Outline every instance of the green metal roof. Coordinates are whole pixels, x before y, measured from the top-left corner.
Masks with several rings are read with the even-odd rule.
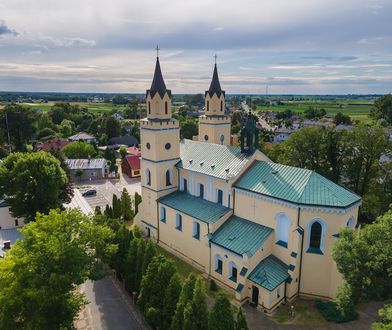
[[[250,155],[242,153],[239,147],[221,145],[212,143],[199,142],[185,139],[180,142],[180,156],[181,160],[177,165],[177,167],[208,175],[219,178],[226,179],[229,177],[235,177],[252,156]],[[269,159],[265,156],[264,156],[267,161]]]
[[[268,290],[271,291],[278,287],[282,283],[289,278],[288,270],[288,266],[274,256],[270,255],[259,263],[251,273],[248,277],[248,279]]]
[[[245,253],[249,256],[252,256],[263,244],[272,233],[273,229],[244,219],[236,216],[231,216],[213,235],[211,242],[235,253],[241,255]]]
[[[234,185],[235,187],[298,204],[339,207],[344,208],[362,200],[359,196],[313,171],[270,162],[256,161],[250,168]]]
[[[212,224],[218,221],[222,217],[233,210],[229,208],[225,207],[220,204],[211,202],[199,197],[196,197],[186,193],[179,191],[173,193],[163,197],[158,200],[158,202],[201,221]]]

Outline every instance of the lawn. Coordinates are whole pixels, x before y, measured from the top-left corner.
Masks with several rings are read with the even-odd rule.
[[[315,301],[299,298],[298,298],[291,303],[287,303],[286,305],[283,305],[276,310],[272,318],[278,323],[291,324],[311,326],[319,326],[329,324],[320,313],[315,305]],[[290,315],[291,304],[295,309],[295,316],[293,319]]]
[[[268,106],[257,106],[257,110],[265,111],[269,110],[277,112],[281,112],[289,109],[298,114],[302,114],[308,107],[313,107],[317,109],[325,109],[326,112],[334,115],[341,111],[344,114],[349,115],[352,119],[361,121],[362,122],[370,122],[371,120],[368,116],[372,107],[373,107],[373,103],[368,100],[352,100],[348,99],[348,100],[335,101],[331,100],[320,100],[298,101],[284,101],[284,105]]]

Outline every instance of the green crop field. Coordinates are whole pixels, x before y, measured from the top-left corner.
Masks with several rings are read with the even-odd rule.
[[[370,111],[373,106],[373,102],[369,102],[369,100],[349,100],[336,101],[332,101],[328,100],[324,101],[319,100],[299,101],[284,101],[284,105],[268,106],[257,106],[257,110],[266,111],[270,110],[271,111],[280,112],[284,111],[288,109],[292,110],[294,113],[301,114],[310,107],[317,109],[323,109],[329,114],[335,115],[339,112],[350,116],[353,120],[357,120],[363,122],[371,122],[371,120],[368,115],[369,115]]]
[[[82,108],[87,108],[89,112],[100,113],[105,113],[113,111],[111,110],[120,111],[126,108],[126,105],[114,105],[110,103],[97,103],[75,102],[70,102],[70,104],[75,105],[79,105],[81,109]],[[24,103],[24,104],[33,108],[34,109],[38,109],[42,111],[47,111],[51,109],[51,108],[54,104],[54,102],[50,102],[46,103]]]

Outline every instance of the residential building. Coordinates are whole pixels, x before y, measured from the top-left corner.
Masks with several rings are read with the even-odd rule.
[[[83,132],[80,132],[76,134],[69,137],[68,140],[72,142],[77,141],[83,141],[89,143],[93,143],[97,142],[97,138],[87,133]]]
[[[140,177],[140,160],[141,156],[139,155],[127,155],[122,159],[121,163],[122,173],[127,175],[127,176],[131,178]]]
[[[38,151],[46,151],[48,152],[52,150],[61,150],[67,145],[71,142],[61,139],[52,139],[37,144],[35,148]]]
[[[103,179],[108,176],[108,169],[107,160],[102,158],[95,159],[66,159],[65,162],[68,168],[69,173],[72,180],[80,181],[87,180],[94,180]]]

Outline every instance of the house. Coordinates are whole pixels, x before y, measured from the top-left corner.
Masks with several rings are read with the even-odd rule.
[[[87,133],[83,132],[80,132],[74,135],[69,137],[68,140],[72,142],[77,141],[83,141],[87,143],[93,143],[97,142],[97,138]]]
[[[298,296],[326,299],[333,299],[342,280],[331,254],[340,229],[348,227],[355,231],[362,198],[313,171],[275,163],[257,149],[259,135],[253,115],[250,110],[241,129],[240,146],[230,146],[226,134],[230,135],[230,118],[226,118],[223,106],[226,93],[220,87],[216,64],[209,90],[205,94],[205,114],[199,118],[199,142],[180,138],[179,122],[172,117],[171,102],[171,91],[166,89],[158,57],[151,89],[146,91],[147,117],[140,120],[141,136],[141,188],[143,201],[134,222],[147,237],[196,268],[234,296],[237,304],[251,303],[264,312],[270,313],[282,304],[293,300]]]
[[[120,122],[124,120],[124,118],[121,114],[117,113],[116,113],[112,116],[114,117],[116,121]]]
[[[4,256],[4,255],[15,243],[17,239],[21,239],[23,238],[17,229],[24,225],[23,219],[16,218],[11,215],[9,206],[5,200],[0,200],[0,258]]]
[[[332,122],[328,122],[316,121],[307,120],[302,123],[303,127],[325,127],[325,128],[329,127],[333,127],[335,126]]]
[[[108,169],[107,160],[102,158],[98,158],[96,159],[66,159],[65,162],[68,168],[69,173],[72,180],[76,180],[80,181],[85,180],[97,180],[106,178],[108,174]]]
[[[139,142],[136,137],[128,135],[129,136],[124,136],[114,137],[110,138],[107,143],[107,146],[113,148],[118,148],[121,146],[128,146],[126,147],[136,146],[140,143]]]
[[[67,145],[71,142],[61,139],[52,139],[37,144],[35,148],[38,151],[46,151],[48,152],[52,150],[61,150]]]
[[[128,155],[122,159],[121,163],[122,173],[127,175],[128,177],[132,178],[136,177],[140,177],[140,155]]]
[[[296,132],[296,130],[287,128],[285,127],[280,127],[282,128],[277,128],[274,132],[274,137],[273,142],[278,144],[279,143],[286,141],[292,133]]]
[[[140,148],[136,147],[128,147],[127,150],[127,154],[133,155],[137,155],[139,156],[141,155],[141,151]]]

